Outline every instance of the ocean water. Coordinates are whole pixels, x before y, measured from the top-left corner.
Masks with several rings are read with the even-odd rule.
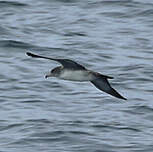
[[[0,152],[34,152],[38,151],[49,152],[153,152],[153,1],[149,0],[45,0],[4,0],[0,2],[0,107]],[[36,59],[25,56],[27,51],[46,56],[57,58],[66,58],[74,60],[89,69],[115,77],[110,82],[115,89],[128,99],[127,101],[120,100],[98,90],[92,84],[85,82],[85,83],[60,80],[55,78],[45,79],[45,74],[59,64],[55,62],[41,59]]]

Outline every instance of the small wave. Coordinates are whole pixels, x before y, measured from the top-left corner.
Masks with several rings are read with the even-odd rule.
[[[81,131],[68,131],[56,130],[58,131],[47,132],[39,133],[35,133],[31,134],[31,137],[56,137],[52,139],[54,140],[58,139],[56,140],[61,140],[61,138],[69,138],[71,135],[71,138],[73,134],[73,136],[77,135],[80,136],[78,135],[83,135],[92,136],[93,134],[87,132]]]
[[[135,107],[135,111],[142,113],[147,112],[147,113],[151,112],[152,113],[153,112],[153,108],[150,107],[145,105],[140,106],[139,107],[137,106]]]
[[[108,17],[113,17],[111,18],[115,17],[118,18],[127,17],[126,13],[118,12],[104,12],[100,14],[104,15]]]
[[[25,123],[41,123],[50,124],[52,122],[47,119],[30,119],[25,121],[27,122]]]
[[[109,130],[114,130],[112,129],[117,130],[127,130],[136,132],[140,132],[142,131],[136,128],[125,126],[120,126],[120,124],[114,126],[110,125],[112,126],[106,125],[98,124],[96,125],[92,125],[92,127],[97,128],[102,128],[107,130],[111,129]]]
[[[66,36],[70,36],[68,37],[79,36],[88,36],[84,33],[78,32],[70,32],[63,35]]]
[[[0,130],[2,130],[0,131],[12,129],[17,127],[21,127],[25,125],[22,123],[17,123],[15,124],[11,124],[7,126],[3,127],[2,126]]]
[[[24,48],[28,48],[35,47],[33,45],[19,41],[11,40],[1,40],[0,42],[0,46],[3,47],[11,47],[22,48],[26,49]]]
[[[0,1],[0,7],[22,7],[29,6],[27,4],[18,2],[15,2],[11,1],[13,2],[9,1]]]
[[[139,16],[148,16],[146,17],[150,16],[153,16],[153,10],[152,9],[148,9],[137,13],[136,15]]]
[[[122,110],[125,112],[130,114],[139,115],[144,115],[145,117],[145,113],[149,114],[150,112],[150,115],[153,111],[153,107],[152,109],[151,107],[144,105],[140,106],[133,106],[129,108],[131,109],[126,110]],[[139,98],[135,99],[138,100],[138,99]],[[141,99],[140,100],[141,102]]]
[[[0,33],[1,37],[3,35],[9,35],[10,33],[4,26],[0,25]]]
[[[109,0],[105,0],[103,1],[102,1],[98,2],[100,1],[88,3],[93,5],[96,6],[100,6],[100,4],[104,6],[105,5],[115,5],[113,4],[118,5],[120,4],[121,6],[121,4],[126,5],[127,3],[131,3],[133,1],[131,0],[111,0],[107,1]]]

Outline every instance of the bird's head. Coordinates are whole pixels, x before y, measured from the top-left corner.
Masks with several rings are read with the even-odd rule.
[[[58,67],[57,67],[51,70],[45,77],[45,78],[52,77],[59,77],[59,76],[61,72],[61,68],[63,67],[60,66]]]

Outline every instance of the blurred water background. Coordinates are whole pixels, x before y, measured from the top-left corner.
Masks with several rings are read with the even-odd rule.
[[[34,152],[38,151],[49,152],[153,152],[153,49],[153,1],[149,0],[45,0],[1,0],[0,3],[0,103],[0,152]],[[47,56],[58,58],[68,58],[76,61],[88,68],[114,77],[110,82],[120,93],[128,99],[127,101],[120,100],[98,90],[89,83],[72,82],[51,78],[46,80],[44,76],[49,70],[59,65],[57,62],[40,59],[32,59],[24,54],[28,51]]]

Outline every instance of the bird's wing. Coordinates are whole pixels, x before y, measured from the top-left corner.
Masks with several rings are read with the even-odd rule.
[[[42,58],[56,61],[62,64],[63,66],[64,67],[68,69],[84,70],[86,70],[84,69],[86,68],[81,65],[71,60],[67,59],[56,59],[48,57],[46,57],[38,55],[28,52],[26,54],[29,56],[36,58]]]
[[[127,99],[120,95],[116,90],[111,87],[106,77],[101,78],[103,77],[98,77],[98,78],[91,81],[91,83],[95,85],[96,87],[97,88],[115,97],[122,99],[127,100]]]

